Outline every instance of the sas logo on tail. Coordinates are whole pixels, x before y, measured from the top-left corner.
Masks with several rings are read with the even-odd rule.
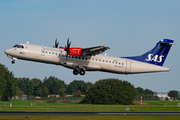
[[[149,54],[147,59],[144,60],[149,61],[159,62],[158,63],[162,62],[162,58],[165,57],[163,55],[157,56],[159,55],[155,55],[153,58],[153,54]]]

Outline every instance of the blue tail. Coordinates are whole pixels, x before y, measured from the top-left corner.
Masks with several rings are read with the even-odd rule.
[[[174,41],[169,39],[162,39],[164,40],[160,40],[155,47],[151,50],[140,56],[130,57],[123,57],[121,58],[125,58],[139,61],[148,63],[157,65],[162,66],[163,66],[165,60]]]

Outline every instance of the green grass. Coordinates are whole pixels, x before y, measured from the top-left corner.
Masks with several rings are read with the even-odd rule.
[[[20,120],[21,119],[25,120],[26,116],[28,120],[39,120],[37,119],[42,120],[161,120],[162,117],[163,119],[164,120],[179,120],[180,118],[180,116],[109,116],[103,115],[105,116],[99,115],[91,115],[93,116],[85,115],[86,116],[80,115],[62,115],[58,116],[60,115],[56,115],[50,116],[52,115],[47,116],[41,115],[43,116],[36,116],[38,115],[31,116],[27,115],[29,116],[20,115],[6,116],[2,115],[1,117],[0,115],[0,119],[9,119],[7,120],[11,119],[16,120],[16,119]]]
[[[148,104],[149,105],[160,105],[164,106],[166,104],[168,106],[177,106],[178,103],[180,103],[180,101],[142,101]]]
[[[30,101],[12,101],[12,106],[10,109],[9,104],[11,102],[2,102],[1,100],[0,105],[0,112],[4,111],[9,112],[180,112],[180,107],[177,107],[177,105],[180,101],[142,101],[149,104],[147,105],[142,105],[144,106],[138,105],[98,105],[94,104],[90,106],[87,104],[78,104],[74,101],[71,101],[71,103],[61,103],[61,101],[59,101],[55,103],[47,103],[47,101],[45,101],[41,103],[35,103],[35,106],[31,106],[31,105]],[[99,119],[107,120],[111,119],[112,120],[120,120],[118,119],[125,120],[159,120],[163,117],[163,120],[179,120],[180,116],[131,116],[127,115],[128,116],[118,115],[109,115],[111,116],[103,115],[91,115],[93,116],[87,115],[40,115],[42,116],[36,115],[26,115],[28,116],[22,115],[14,115],[10,116],[2,115],[1,114],[0,119],[19,119],[17,120],[22,119],[24,120],[27,116],[28,120],[35,120],[33,119],[40,120],[88,120],[92,120],[90,119],[97,120],[101,120]],[[131,109],[128,111],[126,111],[126,107],[128,107]],[[4,103],[6,103],[7,107],[4,106]],[[164,106],[166,103],[166,107]]]
[[[90,106],[87,104],[78,104],[74,101],[71,101],[71,103],[61,103],[61,101],[57,101],[56,103],[47,103],[47,101],[45,101],[41,103],[35,103],[35,106],[31,106],[31,105],[30,101],[12,101],[12,107],[9,107],[9,102],[2,102],[1,100],[0,105],[0,111],[13,112],[180,112],[180,107],[177,107],[177,104],[180,103],[180,101],[142,101],[149,104],[147,105],[106,105],[100,105],[94,104]],[[129,111],[126,111],[126,107],[129,107]],[[4,106],[4,103],[8,104],[7,105],[7,107]],[[166,108],[165,106],[166,103]]]

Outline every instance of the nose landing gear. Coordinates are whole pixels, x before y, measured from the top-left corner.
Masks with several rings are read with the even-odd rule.
[[[78,67],[73,70],[73,74],[76,75],[80,74],[81,75],[85,75],[85,69],[84,68],[80,68]]]
[[[14,60],[10,62],[13,64],[15,64],[15,60]]]

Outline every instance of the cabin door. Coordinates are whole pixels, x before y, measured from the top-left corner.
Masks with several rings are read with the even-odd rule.
[[[43,57],[45,55],[45,51],[46,50],[42,49],[41,54]]]
[[[130,72],[131,68],[131,61],[130,60],[126,60],[126,68],[125,72],[128,73]]]

